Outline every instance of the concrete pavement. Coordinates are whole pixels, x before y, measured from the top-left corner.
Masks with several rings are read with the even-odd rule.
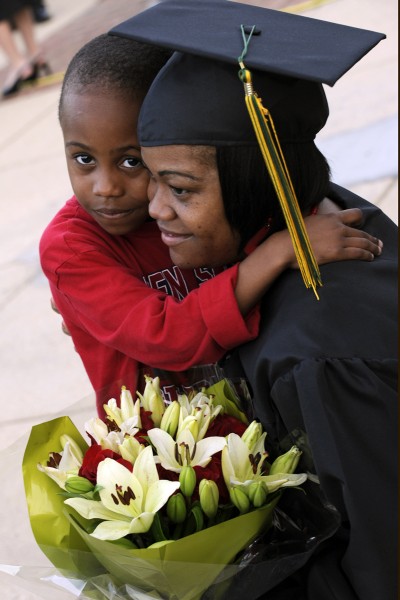
[[[63,599],[77,597],[76,593],[61,590],[33,581],[28,570],[24,579],[2,573],[1,564],[41,566],[41,574],[48,577],[51,566],[36,547],[29,529],[19,468],[26,435],[32,425],[59,414],[71,414],[73,404],[76,424],[82,426],[86,416],[94,416],[94,401],[85,373],[68,337],[61,334],[59,317],[50,310],[48,286],[40,270],[38,258],[38,240],[48,221],[72,193],[66,171],[61,134],[57,120],[57,104],[62,73],[73,54],[87,40],[149,6],[150,2],[136,0],[83,0],[68,2],[61,0],[46,0],[52,20],[37,26],[37,33],[55,74],[41,86],[0,103],[0,164],[2,216],[0,223],[1,268],[0,291],[0,380],[3,410],[0,441],[1,507],[0,538],[0,580],[3,600]],[[340,0],[308,2],[253,0],[253,4],[299,11],[308,16],[384,32],[388,37],[327,92],[332,115],[318,143],[331,162],[335,181],[346,186],[378,205],[397,223],[397,3],[393,0]],[[0,53],[0,86],[4,77],[6,61]]]

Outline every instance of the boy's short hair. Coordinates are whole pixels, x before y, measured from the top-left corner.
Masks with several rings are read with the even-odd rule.
[[[99,86],[105,91],[111,90],[124,94],[138,100],[142,100],[156,75],[171,55],[171,51],[133,40],[105,34],[93,38],[77,52],[68,65],[63,81],[59,103],[59,117],[61,121],[64,98],[72,89],[74,93],[84,92],[89,86]]]

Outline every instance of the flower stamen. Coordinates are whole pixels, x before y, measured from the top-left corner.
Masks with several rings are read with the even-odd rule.
[[[49,454],[49,460],[48,460],[46,465],[47,467],[56,468],[58,467],[62,458],[62,454],[55,452],[53,452]]]
[[[255,454],[257,455],[249,454],[249,460],[252,468],[253,474],[256,474],[257,473],[258,465],[261,459],[261,453],[259,452]]]
[[[135,500],[136,497],[131,487],[129,485],[123,493],[123,489],[121,485],[115,484],[115,486],[117,497],[112,493],[111,496],[113,501],[116,505],[121,504],[129,507],[131,500]]]

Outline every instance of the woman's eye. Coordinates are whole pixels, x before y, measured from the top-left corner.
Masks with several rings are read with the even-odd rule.
[[[130,168],[137,168],[143,166],[143,165],[142,161],[138,158],[132,157],[128,157],[123,160],[122,165],[123,167]]]
[[[175,187],[171,186],[171,189],[174,195],[177,196],[183,196],[188,193],[188,191],[187,189]]]
[[[94,159],[89,155],[85,154],[80,154],[75,156],[75,160],[80,164],[85,165],[90,165],[94,163]]]

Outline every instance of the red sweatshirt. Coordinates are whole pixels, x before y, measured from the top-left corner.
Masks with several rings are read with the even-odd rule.
[[[42,268],[49,281],[53,299],[68,328],[96,394],[98,413],[103,416],[103,403],[112,397],[119,398],[120,388],[123,384],[134,393],[138,385],[137,377],[140,364],[173,371],[182,371],[194,365],[217,362],[228,350],[257,337],[260,313],[255,309],[244,319],[238,309],[234,294],[238,265],[222,271],[215,279],[216,271],[208,268],[182,270],[172,264],[167,247],[161,242],[159,230],[154,222],[148,222],[134,233],[124,236],[111,236],[101,228],[73,197],[60,210],[44,231],[40,243],[40,256]]]

